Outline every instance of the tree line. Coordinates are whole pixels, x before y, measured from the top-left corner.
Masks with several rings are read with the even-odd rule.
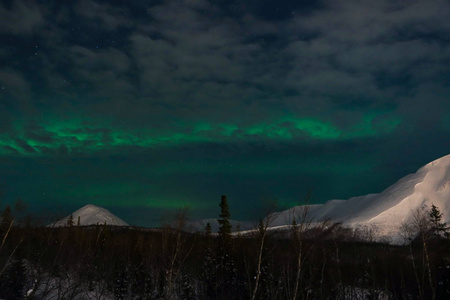
[[[72,218],[70,226],[58,228],[38,226],[25,222],[15,222],[14,209],[6,207],[3,211],[0,229],[0,298],[7,299],[299,299],[448,299],[450,295],[450,244],[447,225],[442,220],[442,214],[436,206],[420,208],[402,229],[406,244],[398,246],[371,241],[369,232],[356,232],[335,223],[312,220],[308,206],[296,207],[292,212],[290,226],[282,230],[269,230],[273,215],[260,219],[254,230],[243,234],[232,232],[230,210],[226,195],[220,198],[219,231],[216,235],[208,224],[203,232],[191,233],[185,231],[188,221],[188,209],[180,209],[167,225],[157,229],[127,228],[103,225],[91,226],[76,226]]]

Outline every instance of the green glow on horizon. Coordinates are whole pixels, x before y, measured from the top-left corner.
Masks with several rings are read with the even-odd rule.
[[[95,201],[99,205],[111,205],[112,202],[116,206],[126,207],[133,206],[144,207],[148,208],[171,209],[178,209],[186,207],[198,209],[204,208],[208,208],[208,205],[194,201],[183,199],[168,199],[164,197],[154,197],[154,199],[147,197],[138,198],[127,196],[128,201],[117,201],[118,197],[113,199],[105,197],[105,200]],[[129,201],[131,197],[133,200]]]
[[[143,192],[142,185],[136,182],[116,182],[112,184],[108,183],[99,182],[94,184],[79,184],[75,186],[66,186],[57,194],[61,198],[68,198],[83,199],[80,205],[84,204],[84,199],[93,199],[97,205],[106,206],[113,204],[119,207],[126,207],[133,206],[150,208],[171,209],[177,209],[189,206],[189,207],[199,209],[208,207],[208,205],[197,200],[184,196],[176,197],[151,195],[155,193],[152,190]]]
[[[183,168],[187,173],[210,174],[235,174],[235,173],[252,175],[259,174],[275,174],[280,173],[287,174],[291,173],[294,174],[300,171],[313,174],[319,170],[326,170],[326,174],[333,174],[338,175],[344,172],[353,173],[360,173],[366,171],[371,170],[376,166],[376,162],[370,161],[363,164],[350,164],[347,162],[342,162],[338,161],[328,162],[324,165],[322,161],[306,161],[289,158],[280,158],[269,160],[258,161],[257,165],[255,161],[249,160],[240,161],[231,166],[210,162],[200,162],[196,161],[190,162],[183,162]],[[168,162],[151,170],[163,175],[173,174],[175,173],[180,174],[184,172],[180,169],[180,165],[176,162],[172,163]]]
[[[240,128],[236,125],[232,125],[234,124],[230,125],[221,125],[221,126],[223,130],[222,134],[227,137],[229,137],[233,135],[235,131],[236,131]]]
[[[195,126],[194,133],[205,132],[210,131],[212,128],[211,124],[205,123],[200,123]]]
[[[450,130],[450,115],[447,115],[442,118],[442,123],[444,124],[444,128],[448,130]]]
[[[297,129],[307,132],[311,137],[323,139],[337,139],[342,136],[343,133],[340,130],[330,123],[322,122],[317,120],[311,119],[297,119],[292,121]]]
[[[396,129],[401,122],[399,118],[384,115],[380,113],[371,113],[366,115],[350,129],[344,130],[329,122],[311,118],[301,118],[287,117],[272,121],[246,125],[242,123],[232,124],[217,124],[205,122],[189,123],[180,123],[178,129],[157,131],[157,129],[136,129],[116,128],[109,122],[100,123],[81,121],[75,119],[42,123],[39,134],[48,139],[43,139],[26,137],[26,128],[20,124],[16,124],[17,137],[34,149],[35,154],[29,153],[18,144],[14,138],[4,134],[0,136],[0,155],[12,155],[11,151],[6,146],[25,156],[43,155],[48,151],[55,151],[66,148],[68,152],[83,153],[93,153],[105,150],[118,149],[125,147],[136,147],[147,148],[170,147],[188,143],[217,142],[227,142],[257,140],[301,141],[302,139],[325,140],[334,141],[388,134]]]

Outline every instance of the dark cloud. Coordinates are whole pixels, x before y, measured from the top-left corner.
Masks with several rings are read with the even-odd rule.
[[[205,117],[219,108],[224,119],[238,115],[244,104],[258,115],[273,114],[273,106],[299,114],[320,114],[341,105],[367,109],[373,103],[393,103],[409,96],[428,82],[441,81],[447,70],[445,66],[449,59],[447,15],[444,2],[426,3],[419,0],[408,4],[344,2],[323,2],[319,5],[280,3],[280,10],[292,10],[291,14],[270,21],[256,11],[271,11],[269,3],[247,3],[239,14],[232,10],[224,10],[220,4],[204,1],[179,1],[163,2],[146,8],[146,20],[141,16],[134,18],[135,9],[131,6],[122,6],[90,1],[75,2],[63,21],[57,21],[50,30],[40,32],[48,48],[42,51],[39,73],[47,80],[43,83],[52,92],[59,92],[64,98],[88,96],[90,103],[105,99],[130,119],[143,119],[145,115],[178,112],[184,116],[201,114]],[[6,70],[19,86],[17,70],[10,72]],[[92,105],[92,109],[107,110],[100,105]],[[63,40],[57,41],[50,32],[56,33]],[[63,25],[67,23],[80,24],[79,27]],[[23,94],[29,88],[16,88]],[[56,10],[60,15],[65,10],[60,8]],[[292,12],[303,12],[307,12],[299,16]]]
[[[31,95],[31,85],[25,77],[21,72],[13,69],[7,68],[2,68],[0,71],[0,80],[2,88],[2,95],[8,94],[20,101],[22,99],[29,99]]]
[[[45,23],[45,17],[43,11],[44,9],[39,6],[35,1],[17,0],[15,1],[11,1],[10,6],[3,3],[0,4],[0,32],[9,35],[30,35],[38,31]]]
[[[133,17],[128,10],[126,6],[113,6],[108,4],[102,3],[97,3],[94,1],[90,1],[86,0],[77,2],[74,7],[75,13],[88,19],[93,22],[98,23],[98,26],[106,30],[116,30],[121,27],[130,27],[133,23],[132,19]]]

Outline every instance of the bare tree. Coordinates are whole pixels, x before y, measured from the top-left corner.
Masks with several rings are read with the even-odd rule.
[[[168,251],[168,259],[165,274],[166,287],[164,292],[166,299],[172,298],[174,293],[175,282],[180,274],[184,261],[188,258],[193,246],[187,249],[185,248],[187,241],[186,232],[184,232],[186,225],[187,225],[189,208],[185,207],[178,210],[175,215],[174,222],[168,227],[166,227],[164,232],[163,251]]]
[[[428,242],[430,234],[433,230],[433,224],[430,218],[427,206],[423,204],[422,206],[413,211],[411,217],[401,225],[401,234],[409,248],[413,267],[419,291],[419,298],[422,299],[426,298],[424,289],[425,283],[425,279],[420,280],[418,267],[415,261],[415,258],[412,246],[412,242],[415,238],[419,238],[422,246],[422,264],[428,278],[428,283],[432,293],[432,299],[435,299],[436,293],[435,287],[433,283],[428,246]]]
[[[295,209],[293,213],[294,217],[292,221],[292,229],[294,240],[297,246],[296,273],[294,285],[294,289],[292,297],[293,300],[297,299],[297,297],[299,290],[303,268],[303,263],[307,253],[304,252],[304,247],[305,233],[310,229],[312,224],[312,220],[310,214],[310,205],[308,205],[310,198],[310,194],[308,194],[304,205],[298,206],[293,209]]]
[[[0,233],[1,233],[5,232],[0,245],[0,252],[2,251],[9,236],[14,223],[14,219],[11,214],[11,212],[9,206],[5,209],[5,210],[2,216],[2,220],[0,226]],[[22,242],[24,238],[21,238],[8,257],[5,263],[1,268],[0,266],[0,276],[3,274],[9,265],[15,253]]]
[[[274,219],[275,217],[274,213],[276,205],[274,202],[267,207],[266,212],[266,217],[260,219],[258,226],[258,231],[260,241],[258,255],[257,267],[255,279],[255,283],[251,297],[252,300],[256,299],[260,281],[261,275],[261,270],[263,255],[267,233],[268,228]]]

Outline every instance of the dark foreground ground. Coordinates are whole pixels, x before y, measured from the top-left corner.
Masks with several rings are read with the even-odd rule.
[[[202,233],[195,234],[187,233],[178,228],[167,228],[151,230],[102,226],[84,227],[73,226],[68,228],[41,228],[27,227],[6,229],[2,228],[0,234],[3,244],[0,249],[0,298],[9,300],[20,299],[288,299],[450,299],[450,241],[443,238],[416,239],[409,245],[401,246],[364,242],[357,236],[337,226],[306,231],[288,230],[282,233],[269,233],[262,230],[246,236],[221,236]]]

